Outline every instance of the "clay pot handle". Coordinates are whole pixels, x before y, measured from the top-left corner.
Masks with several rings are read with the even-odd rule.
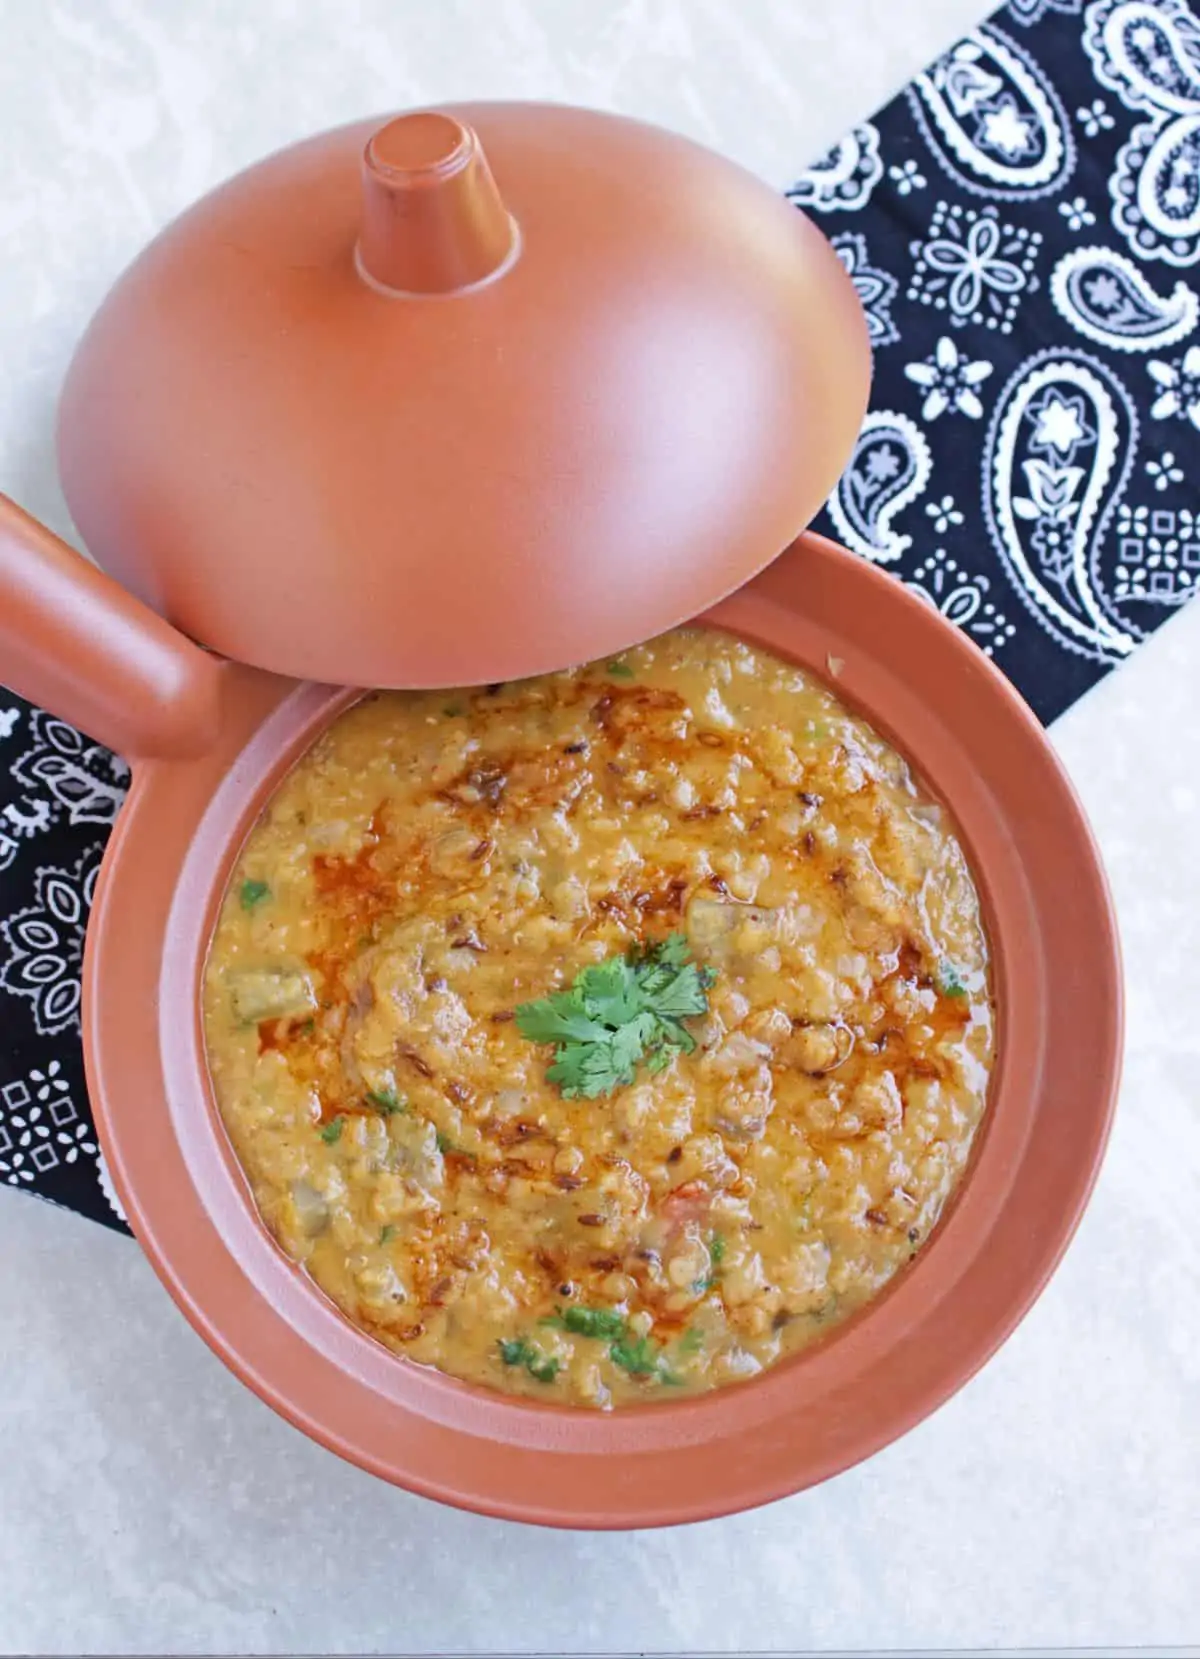
[[[221,659],[211,657],[5,497],[0,494],[0,682],[130,758],[186,758],[204,751],[216,737],[220,717]]]

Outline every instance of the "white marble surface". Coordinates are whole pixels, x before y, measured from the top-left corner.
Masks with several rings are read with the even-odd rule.
[[[1128,1070],[1111,1157],[1077,1242],[1050,1290],[1001,1355],[943,1411],[874,1461],[819,1490],[744,1518],[642,1537],[551,1534],[461,1515],[389,1489],[308,1443],[235,1383],[181,1320],[133,1244],[27,1198],[0,1193],[0,1650],[46,1652],[913,1648],[919,1646],[1181,1643],[1200,1637],[1200,1429],[1200,1204],[1200,868],[1194,855],[1200,771],[1200,606],[1060,722],[1055,737],[1093,816],[1117,891],[1131,988]],[[0,486],[64,531],[69,528],[53,474],[50,412],[72,343],[110,279],[160,223],[218,178],[292,135],[364,112],[447,96],[547,96],[608,106],[673,124],[741,158],[778,184],[980,14],[976,0],[256,0],[0,0]]]

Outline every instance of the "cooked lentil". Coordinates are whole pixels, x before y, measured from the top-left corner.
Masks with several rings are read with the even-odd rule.
[[[994,1027],[980,905],[954,828],[896,752],[809,675],[761,650],[713,631],[682,629],[604,664],[488,690],[370,695],[340,717],[288,777],[249,836],[223,904],[204,980],[204,1025],[217,1103],[269,1230],[353,1321],[405,1357],[511,1392],[600,1408],[730,1384],[811,1343],[875,1295],[924,1243],[963,1170],[985,1103]],[[568,985],[583,966],[683,931],[697,963],[716,971],[705,1015],[688,1022],[698,1047],[607,1097],[565,1100],[545,1075],[554,1053],[522,1037],[513,1010]]]

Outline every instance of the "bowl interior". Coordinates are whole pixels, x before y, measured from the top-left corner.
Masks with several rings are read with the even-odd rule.
[[[217,749],[197,762],[140,768],[105,859],[85,957],[85,1041],[90,1087],[112,1176],[139,1238],[177,1302],[212,1347],[265,1400],[328,1447],[401,1486],[484,1512],[563,1526],[624,1527],[695,1520],[748,1507],[817,1482],[882,1447],[941,1403],[997,1348],[1039,1293],[1074,1230],[1103,1155],[1119,1068],[1122,1008],[1116,938],[1104,879],[1084,817],[1039,725],[1005,680],[962,634],[891,578],[821,538],[806,534],[764,574],[702,619],[795,660],[826,681],[905,754],[954,816],[980,891],[993,958],[998,1044],[988,1107],[966,1176],[929,1242],[878,1298],[819,1343],[748,1382],[696,1397],[601,1414],[510,1399],[401,1360],[353,1326],[266,1234],[218,1116],[204,1059],[199,982],[220,899],[243,839],[268,794],[322,728],[357,695],[229,667],[227,728]]]

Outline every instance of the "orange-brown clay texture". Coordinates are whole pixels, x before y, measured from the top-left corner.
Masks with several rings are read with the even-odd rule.
[[[73,361],[60,410],[59,455],[70,510],[97,562],[191,637],[241,662],[332,683],[400,687],[491,683],[602,656],[690,619],[772,560],[817,511],[847,461],[867,399],[869,355],[865,322],[852,283],[823,235],[764,182],[683,138],[613,115],[539,104],[480,104],[343,127],[262,161],[186,213],[145,251],[103,305]]]
[[[237,669],[224,670],[224,722],[214,748],[189,764],[141,763],[98,887],[85,964],[85,1054],[100,1133],[118,1192],[155,1267],[199,1332],[262,1397],[308,1433],[365,1468],[418,1492],[489,1513],[565,1526],[623,1527],[697,1520],[766,1501],[821,1480],[887,1444],[947,1399],[997,1348],[1037,1297],[1069,1240],[1095,1180],[1109,1126],[1122,1046],[1119,959],[1107,891],[1085,820],[1045,736],[1009,685],[961,634],[884,573],[817,537],[805,536],[764,574],[713,613],[710,621],[807,669],[901,752],[954,821],[978,885],[990,950],[996,1011],[996,1051],[989,1104],[963,1180],[919,1257],[868,1305],[817,1343],[737,1387],[605,1413],[508,1398],[397,1358],[347,1320],[279,1248],[262,1223],[220,1121],[205,1064],[199,1009],[204,960],[241,843],[285,774],[353,697]]]

